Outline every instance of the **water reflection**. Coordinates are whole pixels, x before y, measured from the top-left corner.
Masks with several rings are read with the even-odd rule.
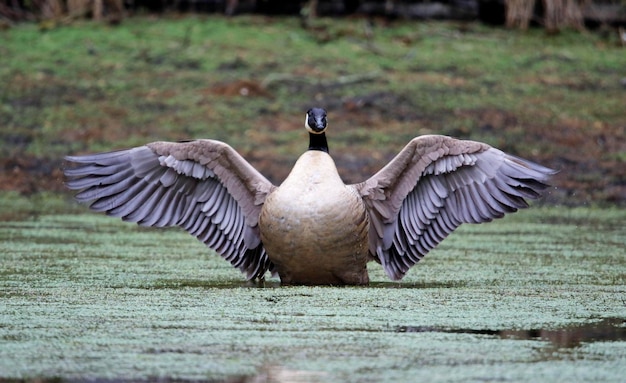
[[[254,375],[236,375],[221,379],[186,379],[167,377],[133,378],[72,378],[50,377],[17,379],[5,378],[0,377],[0,383],[320,383],[329,381],[327,374],[323,372],[290,369],[277,365],[267,365],[260,368],[258,372]]]
[[[22,380],[4,380],[0,377],[0,383],[320,383],[329,381],[326,373],[321,372],[289,369],[276,365],[262,366],[259,371],[254,375],[235,375],[220,379],[185,379],[165,377],[141,379],[78,379],[44,378],[42,379]]]
[[[572,325],[563,328],[549,329],[513,330],[458,329],[452,329],[422,326],[401,326],[396,329],[396,332],[437,332],[471,334],[487,335],[498,336],[504,339],[535,340],[549,341],[554,348],[571,348],[578,347],[581,343],[603,341],[626,341],[626,319],[620,318],[606,318],[597,322]]]
[[[325,373],[321,372],[300,370],[288,369],[281,366],[273,365],[265,366],[258,371],[256,375],[243,377],[243,379],[235,382],[248,383],[307,383],[328,382],[328,377]],[[232,382],[227,380],[226,382],[230,383]]]

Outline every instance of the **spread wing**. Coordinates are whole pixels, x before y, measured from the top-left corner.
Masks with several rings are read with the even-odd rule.
[[[395,280],[401,279],[411,267],[462,223],[478,223],[487,222],[528,206],[525,200],[539,197],[541,191],[548,187],[546,183],[555,171],[523,159],[508,154],[479,142],[459,140],[444,136],[430,135],[415,138],[386,166],[368,180],[354,186],[362,196],[370,217],[369,249],[372,256],[381,263],[389,277]]]
[[[81,202],[91,202],[90,208],[97,211],[145,226],[161,227],[180,226],[211,248],[247,275],[248,279],[261,278],[267,270],[274,268],[267,256],[259,236],[258,219],[263,202],[274,186],[231,147],[222,142],[211,140],[197,140],[185,142],[157,142],[126,150],[80,156],[69,156],[65,159],[77,166],[65,169],[67,187],[79,191],[75,198]]]

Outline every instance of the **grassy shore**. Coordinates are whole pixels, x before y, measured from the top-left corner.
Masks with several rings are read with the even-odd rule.
[[[623,182],[626,138],[625,92],[622,83],[626,58],[615,42],[595,34],[567,32],[549,38],[540,29],[523,32],[489,28],[476,24],[412,22],[387,23],[380,21],[320,19],[307,29],[301,27],[297,19],[252,17],[131,18],[118,27],[85,22],[40,32],[36,25],[26,24],[1,32],[0,59],[0,147],[5,174],[0,174],[0,188],[28,193],[62,189],[59,167],[64,155],[136,146],[148,141],[211,138],[227,141],[270,178],[279,183],[303,148],[302,119],[306,109],[317,104],[330,110],[331,146],[345,181],[357,182],[376,171],[414,136],[433,132],[480,140],[562,170],[550,201],[574,205],[594,203],[624,203],[626,192]]]

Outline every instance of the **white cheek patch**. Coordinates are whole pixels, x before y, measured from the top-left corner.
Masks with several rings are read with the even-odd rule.
[[[305,116],[305,126],[306,130],[310,132],[311,133],[315,133],[311,127],[309,126],[308,121],[308,117],[309,117],[307,113]]]

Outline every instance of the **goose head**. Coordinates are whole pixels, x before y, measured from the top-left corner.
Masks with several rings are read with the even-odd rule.
[[[319,108],[312,108],[307,111],[305,122],[305,127],[309,133],[316,134],[320,134],[324,133],[327,127],[327,113],[325,109]]]
[[[310,142],[309,143],[309,150],[322,151],[328,153],[329,151],[325,133],[327,126],[327,111],[321,108],[312,108],[307,111],[305,122],[305,127],[309,133]]]

